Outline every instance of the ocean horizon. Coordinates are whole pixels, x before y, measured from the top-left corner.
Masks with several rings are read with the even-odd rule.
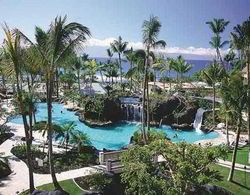
[[[189,77],[193,75],[193,74],[202,70],[208,66],[212,61],[210,60],[186,60],[186,62],[193,65],[192,69],[188,72],[184,74],[184,76]],[[123,58],[122,61],[122,66],[123,72],[125,72],[126,73],[129,69],[131,65],[130,64],[127,60]],[[107,63],[107,62],[109,59],[110,58],[100,57],[92,57],[89,59],[96,59],[97,62]],[[175,77],[176,75],[177,74],[173,71],[170,71],[170,72],[171,73],[166,76]],[[110,60],[114,61],[119,59],[118,58],[113,58]],[[161,76],[158,71],[157,76],[157,78],[161,77]]]

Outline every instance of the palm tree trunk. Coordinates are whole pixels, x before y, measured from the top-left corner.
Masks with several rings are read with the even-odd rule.
[[[79,95],[81,90],[80,81],[80,70],[77,70],[77,75],[78,83],[78,87]]]
[[[54,167],[53,156],[53,148],[52,137],[53,133],[52,124],[52,103],[53,85],[53,81],[54,79],[52,75],[50,75],[47,81],[47,97],[48,121],[48,144],[49,162],[50,172],[55,189],[62,190],[62,189],[57,180]]]
[[[19,81],[19,76],[17,71],[16,70],[16,74],[17,90],[18,100],[20,111],[21,112],[23,121],[25,134],[26,146],[27,161],[29,174],[29,186],[30,192],[31,194],[34,190],[34,183],[33,172],[33,168],[31,154],[31,142],[32,138],[30,136],[29,131],[29,127],[27,121],[26,114],[25,116],[23,105],[22,98],[22,94]]]
[[[6,76],[2,75],[2,84],[5,88],[5,77]]]
[[[34,183],[33,170],[33,166],[31,152],[32,136],[33,135],[29,133],[29,127],[28,125],[26,116],[22,114],[23,122],[24,124],[26,145],[27,160],[29,175],[29,189],[31,194],[33,192],[35,188],[34,187]]]
[[[122,68],[121,59],[121,55],[122,54],[118,53],[119,60],[120,72],[120,84],[122,84]]]
[[[248,142],[250,145],[250,103],[248,100],[247,105],[247,122],[248,138]],[[248,95],[248,99],[250,96],[250,92],[249,88],[250,84],[250,54],[248,55],[247,66],[247,81],[248,89],[247,93]]]
[[[156,72],[154,68],[154,87],[156,83]]]
[[[36,123],[36,117],[35,110],[33,110],[33,114],[34,124]]]
[[[144,63],[145,67],[144,74],[143,91],[142,104],[142,112],[141,110],[142,118],[141,116],[142,120],[142,129],[143,141],[145,145],[147,142],[146,138],[145,123],[145,109],[146,111],[145,106],[146,93],[147,79],[147,67],[146,63]]]
[[[241,128],[241,122],[242,124],[241,117],[241,116],[239,116],[237,128],[237,133],[235,143],[235,145],[232,158],[232,163],[230,171],[228,178],[228,181],[232,181],[233,179],[234,172],[236,159],[237,152],[239,140]],[[241,115],[241,111],[240,114]]]
[[[149,89],[148,78],[148,74],[147,77],[147,83],[146,81],[147,85],[146,88],[147,86],[146,90],[147,98],[146,96],[147,102],[147,132],[149,132],[150,128],[150,111],[149,102],[150,104],[149,99]]]
[[[213,125],[215,128],[215,96],[216,96],[215,83],[213,86]]]
[[[133,78],[131,75],[130,82],[130,92],[132,92]],[[133,67],[133,63],[131,62],[129,63],[131,64],[130,69],[134,68]]]
[[[101,79],[102,84],[104,84],[104,81],[102,71],[100,69],[100,73]]]
[[[59,75],[57,67],[56,70],[56,97],[59,98]]]
[[[147,138],[147,133],[149,132],[150,128],[150,117],[149,102],[150,102],[149,99],[149,91],[148,78],[149,80],[148,76],[149,78],[148,74],[148,70],[150,64],[149,63],[149,47],[147,47],[146,60],[146,68],[147,72],[146,72],[147,74],[145,75],[146,77],[146,91],[147,95],[146,93],[147,97],[146,95],[147,105],[147,125],[146,140]]]
[[[223,63],[222,56],[221,56],[219,48],[216,49],[217,55],[217,57],[221,64],[222,67],[223,65]]]
[[[228,117],[226,115],[226,134],[227,146],[229,146],[229,136],[228,123]]]

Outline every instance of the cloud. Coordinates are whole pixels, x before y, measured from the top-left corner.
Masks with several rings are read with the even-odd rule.
[[[178,47],[167,47],[163,49],[156,49],[156,53],[157,52],[164,54],[177,54],[190,55],[205,56],[210,57],[214,57],[216,54],[215,50],[211,48],[205,48],[199,47],[199,48],[191,46],[186,48]],[[87,45],[89,47],[109,47],[111,43],[116,39],[112,37],[104,39],[100,39],[92,38],[88,40]],[[132,47],[135,49],[142,49],[143,47],[143,46],[142,42],[129,42],[128,44],[128,48]],[[227,53],[227,50],[222,50],[221,52],[223,56],[223,54]]]

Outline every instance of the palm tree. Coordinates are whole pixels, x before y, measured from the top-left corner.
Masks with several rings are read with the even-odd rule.
[[[73,67],[76,72],[77,76],[78,89],[79,95],[81,91],[81,85],[80,74],[82,67],[82,63],[81,58],[77,57],[75,57],[73,61]]]
[[[53,132],[52,127],[52,97],[54,89],[54,80],[57,69],[59,64],[70,54],[72,50],[84,43],[91,34],[88,28],[78,23],[74,22],[70,23],[66,23],[67,17],[56,17],[54,21],[51,23],[50,28],[47,32],[37,27],[35,36],[37,44],[34,44],[40,53],[42,60],[42,65],[44,66],[44,70],[46,74],[46,84],[48,115],[48,127],[49,149],[49,157],[50,171],[52,178],[53,183],[56,189],[62,190],[56,178],[54,167],[53,159],[52,136]],[[32,43],[23,33],[22,35],[23,37],[31,43]]]
[[[134,51],[133,67],[130,68],[126,74],[126,78],[130,79],[131,80],[137,84],[141,86],[142,86],[143,75],[145,63],[145,58],[146,54],[144,50],[138,50]],[[136,88],[137,90],[139,89],[137,88]]]
[[[221,64],[223,61],[222,57],[220,53],[220,49],[222,48],[230,42],[228,41],[223,41],[221,44],[221,37],[219,36],[214,36],[211,38],[211,42],[210,40],[209,43],[215,50],[216,48],[216,51],[217,59],[220,60]]]
[[[22,116],[25,134],[27,159],[27,161],[29,172],[29,187],[31,194],[34,190],[33,169],[33,167],[31,157],[31,153],[32,135],[31,130],[32,130],[29,126],[27,121],[26,114],[24,106],[24,101],[25,99],[23,95],[23,91],[21,89],[21,85],[20,78],[21,80],[22,60],[23,50],[21,47],[20,33],[14,33],[9,29],[7,25],[3,28],[5,35],[4,44],[4,48],[5,54],[9,57],[11,61],[11,65],[13,65],[13,68],[16,81],[17,96],[17,100],[19,108],[19,110]]]
[[[205,23],[208,24],[210,29],[211,29],[214,34],[219,35],[219,34],[224,32],[225,28],[229,23],[230,22],[223,19],[218,19],[214,18],[213,21],[209,21]]]
[[[248,91],[249,86],[245,85],[244,83],[244,79],[241,74],[241,73],[237,71],[232,73],[229,77],[225,77],[222,81],[221,88],[221,92],[223,95],[225,101],[228,102],[229,108],[230,109],[233,116],[236,120],[237,128],[237,133],[236,137],[234,150],[233,152],[231,169],[228,177],[228,181],[232,181],[234,173],[235,164],[238,146],[240,134],[242,126],[242,112],[248,101],[247,91]]]
[[[105,50],[107,51],[107,54],[109,58],[107,62],[108,64],[111,63],[111,59],[113,55],[112,50],[110,49]]]
[[[161,71],[164,72],[165,67],[166,69],[165,62],[162,56],[156,56],[151,66],[152,66],[154,77],[154,87],[156,82],[157,77],[156,79],[157,75],[157,71]]]
[[[166,42],[162,40],[158,40],[158,36],[160,31],[161,25],[160,21],[159,21],[158,17],[152,16],[150,16],[149,20],[145,20],[143,23],[142,27],[143,35],[143,42],[145,49],[146,54],[145,63],[144,79],[143,90],[142,107],[143,105],[142,111],[143,109],[142,120],[142,124],[143,138],[145,143],[147,142],[146,138],[147,140],[145,129],[145,117],[144,113],[146,100],[147,98],[147,118],[146,116],[147,122],[147,130],[149,130],[150,126],[149,106],[149,99],[148,80],[148,70],[151,62],[150,61],[152,58],[150,56],[151,49],[154,49],[160,46],[160,47],[164,47],[166,46]]]
[[[192,65],[187,63],[181,55],[177,57],[177,59],[169,63],[171,63],[171,67],[175,72],[176,70],[177,76],[177,83],[179,83],[179,78],[180,80],[180,84],[181,84],[180,88],[182,88],[182,84],[183,74],[187,73],[188,72],[192,69],[193,66]]]
[[[222,90],[221,95],[223,101],[221,106],[220,107],[220,113],[219,113],[221,118],[224,120],[225,120],[225,126],[226,134],[226,138],[227,146],[229,146],[230,145],[229,140],[229,128],[228,130],[229,121],[233,120],[232,115],[230,108],[229,102],[227,102],[227,97],[223,97],[224,94]]]
[[[134,66],[134,64],[136,60],[135,52],[134,51],[132,47],[131,48],[131,49],[124,51],[126,57],[130,64],[130,70],[132,70]],[[133,83],[133,79],[131,76],[130,78],[130,93],[132,90]]]
[[[82,146],[85,145],[90,145],[91,143],[91,142],[87,134],[83,133],[79,131],[75,131],[74,134],[73,133],[69,140],[69,143],[74,144],[76,144],[78,149],[79,154],[81,151]]]
[[[61,128],[59,132],[57,132],[57,134],[55,138],[56,140],[61,138],[63,139],[62,141],[63,145],[65,142],[65,148],[67,153],[67,150],[70,139],[74,134],[76,130],[75,127],[76,129],[76,124],[73,122],[69,122],[71,123],[67,123],[61,126]]]
[[[101,81],[103,85],[104,83],[103,72],[105,72],[107,68],[107,64],[100,62],[98,63],[97,64],[97,71],[99,71],[101,77]]]
[[[120,83],[122,83],[122,76],[123,74],[121,60],[121,56],[124,52],[126,49],[128,42],[123,42],[121,36],[120,37],[119,35],[118,40],[114,40],[111,44],[110,43],[111,49],[113,52],[118,54],[119,63],[120,73]],[[107,49],[107,51],[109,55],[109,51]]]
[[[109,78],[109,81],[111,77],[111,86],[113,86],[114,80],[113,78],[117,78],[119,76],[118,71],[118,67],[117,63],[111,63],[106,65],[108,65],[108,66],[105,73],[105,76]],[[109,82],[110,84],[110,81]]]
[[[202,72],[201,76],[204,81],[205,79],[205,83],[206,81],[208,85],[212,86],[213,90],[213,124],[215,127],[215,106],[216,88],[216,83],[220,81],[222,78],[224,74],[224,68],[219,65],[218,63],[214,62],[209,66],[209,67],[202,71]]]
[[[249,87],[250,85],[250,16],[246,21],[241,24],[243,25],[238,25],[234,27],[234,32],[231,33],[232,41],[233,48],[237,49],[240,53],[240,58],[242,62],[242,64],[246,63],[247,77],[247,83]],[[250,103],[248,103],[247,106],[247,112],[248,118],[247,116],[248,139],[248,143],[250,143]],[[250,96],[250,91],[248,91],[248,96]]]
[[[94,77],[97,71],[98,65],[95,59],[94,59],[87,61],[85,64],[86,73],[89,77],[90,85],[90,94],[91,92],[92,86],[93,80],[94,82]]]
[[[208,24],[210,29],[211,29],[215,36],[214,36],[210,42],[210,45],[214,48],[216,49],[217,56],[217,60],[221,60],[220,61],[222,65],[223,61],[220,52],[220,48],[221,48],[229,42],[227,41],[223,41],[225,42],[221,43],[221,39],[220,34],[223,33],[226,27],[229,23],[230,22],[223,19],[213,19],[213,21],[209,21],[205,23]]]

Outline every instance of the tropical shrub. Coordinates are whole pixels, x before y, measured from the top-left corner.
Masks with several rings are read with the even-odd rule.
[[[163,131],[156,130],[154,129],[150,129],[147,133],[148,138],[147,142],[150,143],[157,140],[167,139],[167,136],[165,132]],[[144,145],[143,138],[143,136],[141,130],[138,130],[134,132],[133,139],[133,143],[137,145]]]
[[[128,149],[126,152],[124,152],[121,159],[124,166],[123,173],[121,174],[122,182],[126,184],[126,194],[145,194],[149,195],[164,194],[189,194],[197,192],[203,189],[204,185],[220,179],[219,173],[211,168],[211,164],[215,162],[219,158],[226,156],[226,151],[224,147],[213,147],[209,146],[205,147],[201,147],[197,145],[185,143],[185,142],[175,144],[164,140],[159,140],[152,142],[148,145],[142,146],[137,145]],[[155,157],[161,156],[162,158],[160,162],[158,162]]]
[[[75,180],[83,189],[88,190],[100,192],[103,192],[107,186],[111,184],[112,180],[113,179],[103,173],[95,173],[93,174],[88,176],[77,178]]]

